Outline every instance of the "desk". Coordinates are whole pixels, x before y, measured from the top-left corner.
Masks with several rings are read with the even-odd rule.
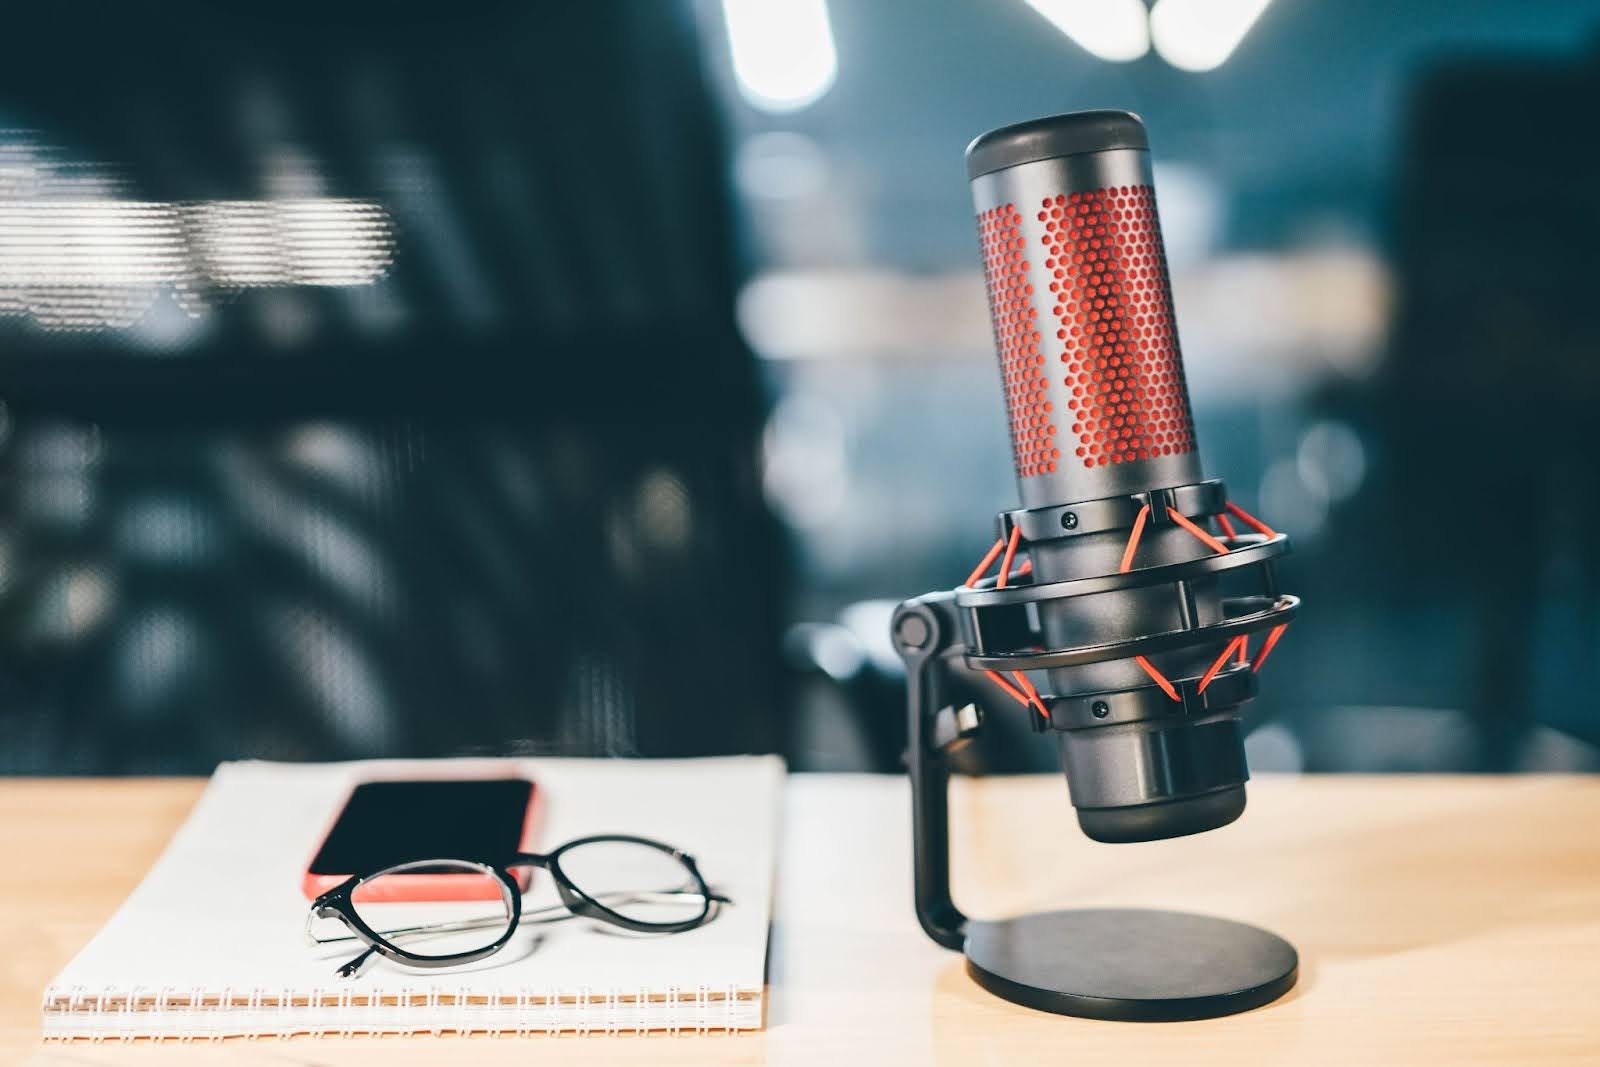
[[[249,1065],[495,1063],[870,1064],[1234,1064],[1600,1063],[1600,778],[1267,777],[1252,782],[1250,806],[1238,824],[1193,838],[1138,846],[1099,846],[1078,834],[1062,783],[1051,777],[957,782],[951,801],[956,898],[979,916],[1070,905],[1182,907],[1258,923],[1291,939],[1302,953],[1301,983],[1285,999],[1246,1015],[1193,1023],[1142,1026],[1071,1019],[1033,1012],[987,996],[965,976],[961,957],[932,946],[916,928],[909,902],[909,796],[903,779],[864,776],[799,776],[791,780],[772,956],[768,1030],[740,1035],[261,1041],[187,1045],[40,1045],[36,1004],[46,983],[131,889],[200,793],[195,780],[0,781],[0,944],[0,1061],[55,1065],[228,1063]]]

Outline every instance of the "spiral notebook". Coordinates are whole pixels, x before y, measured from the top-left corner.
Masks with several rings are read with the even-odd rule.
[[[543,759],[511,760],[372,761],[336,764],[231,763],[220,766],[188,819],[132,896],[44,992],[43,1028],[46,1039],[441,1033],[707,1031],[759,1029],[763,1021],[764,975],[784,768],[775,756],[664,761]],[[520,774],[538,782],[545,800],[542,841],[549,846],[586,834],[623,831],[668,841],[695,855],[710,884],[733,901],[712,923],[691,932],[656,938],[614,936],[582,921],[524,927],[502,953],[464,969],[410,971],[381,960],[350,981],[334,976],[338,962],[313,949],[302,939],[307,902],[299,886],[308,859],[349,791],[359,780]],[[535,879],[525,906],[536,907],[556,899],[549,878]]]

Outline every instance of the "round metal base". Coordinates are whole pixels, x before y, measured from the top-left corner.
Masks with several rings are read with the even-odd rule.
[[[1156,910],[1104,909],[1046,912],[997,921],[970,921],[965,949],[968,971],[979,985],[1003,999],[1048,1012],[1107,1020],[1159,1022],[1211,1018],[1249,1010],[1273,1001],[1293,987],[1297,978],[1298,954],[1287,941],[1264,930],[1241,923],[1200,915]]]

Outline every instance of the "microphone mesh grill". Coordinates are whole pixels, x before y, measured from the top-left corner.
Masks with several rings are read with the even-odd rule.
[[[1014,203],[1007,203],[980,213],[978,220],[996,347],[1001,367],[1017,476],[1028,477],[1055,472],[1060,458],[1040,329],[1026,255],[1027,241],[1022,232],[1022,218]]]
[[[1169,281],[1152,190],[1148,185],[1129,185],[1046,197],[1035,217],[1043,229],[1040,240],[1055,324],[1055,352],[1062,377],[1077,460],[1088,468],[1193,452],[1195,441],[1187,388],[1174,326]],[[991,295],[995,292],[991,265]]]

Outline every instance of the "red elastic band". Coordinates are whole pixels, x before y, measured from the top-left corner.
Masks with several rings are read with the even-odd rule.
[[[1229,643],[1200,680],[1197,691],[1202,694],[1242,642],[1246,640],[1244,634],[1236,637]]]
[[[1137,515],[1133,526],[1119,566],[1119,573],[1127,573],[1130,569],[1150,510],[1149,505],[1144,505]]]
[[[1275,537],[1277,532],[1260,520],[1251,515],[1236,504],[1230,501],[1226,505],[1227,510],[1259,532],[1269,537]]]
[[[1281,624],[1270,631],[1260,651],[1252,664],[1252,671],[1259,671],[1262,666],[1284,632],[1287,628],[1287,624]]]
[[[1228,554],[1228,547],[1170,506],[1167,511],[1174,522],[1219,554]]]
[[[1041,717],[1048,722],[1050,717],[1036,689],[1021,671],[1012,671],[1013,676],[1028,696],[1033,707],[1037,709]]]
[[[1143,656],[1134,656],[1135,661],[1163,690],[1174,702],[1181,702],[1180,696],[1169,680],[1147,659]]]
[[[985,574],[996,558],[1005,544],[1004,539],[997,539],[996,541],[977,566],[967,578],[963,584],[964,587],[971,587]]]
[[[1010,696],[1026,707],[1030,704],[1029,698],[1014,687],[995,671],[986,669],[985,674]]]
[[[1010,572],[1010,568],[1020,541],[1020,529],[1014,526],[1008,539],[997,539],[963,585],[969,588],[981,579],[1004,546],[1005,552],[996,581],[996,588],[1005,588]],[[1049,722],[1049,714],[1036,689],[1021,671],[1011,672],[1021,689],[1012,686],[997,672],[988,669],[985,673],[1000,688],[1018,702],[1037,711],[1044,720]],[[1026,560],[1018,570],[1018,577],[1032,572],[1032,560]]]
[[[1020,528],[1013,526],[1002,561],[995,588],[1004,588],[1008,578],[1012,562],[1020,540]]]

